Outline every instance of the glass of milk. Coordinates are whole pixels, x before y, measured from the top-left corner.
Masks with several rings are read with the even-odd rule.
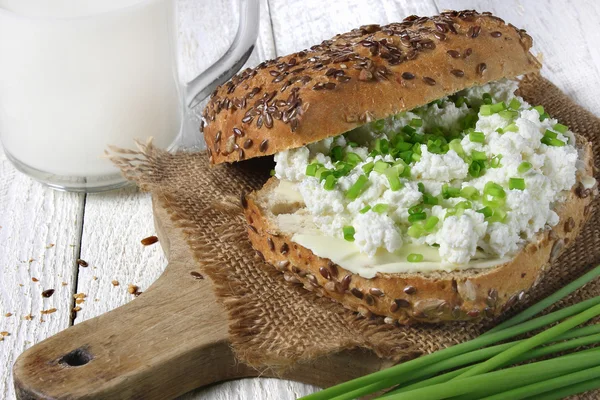
[[[181,84],[178,74],[177,60],[175,0],[0,0],[0,136],[5,154],[18,169],[37,180],[57,189],[90,192],[113,189],[127,184],[120,173],[103,154],[109,145],[131,149],[135,139],[145,141],[151,137],[155,146],[170,150],[180,147],[185,118],[189,106],[196,105],[242,66],[252,51],[258,30],[258,0],[240,0],[240,24],[232,46],[219,61],[187,85]]]

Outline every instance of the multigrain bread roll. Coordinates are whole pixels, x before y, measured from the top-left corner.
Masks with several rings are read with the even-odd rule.
[[[532,37],[488,13],[450,11],[430,18],[408,17],[401,23],[363,26],[306,50],[260,64],[256,69],[246,70],[215,91],[204,113],[203,127],[211,164],[216,164],[275,154],[275,175],[262,189],[243,199],[250,239],[259,256],[283,273],[285,279],[328,297],[364,315],[379,314],[390,323],[430,322],[477,319],[495,316],[511,306],[540,279],[545,268],[572,242],[589,216],[592,199],[597,193],[591,144],[545,113],[542,107],[531,107],[515,93],[517,76],[538,71],[541,64],[529,53]]]
[[[261,63],[256,68],[243,71],[214,92],[204,112],[203,130],[211,163],[232,162],[259,156],[271,155],[284,150],[301,146],[348,131],[372,120],[377,120],[420,106],[468,87],[538,71],[541,65],[529,51],[533,41],[527,33],[488,13],[480,14],[473,11],[451,12],[432,17],[408,17],[402,22],[384,26],[368,25],[337,36],[303,51]]]

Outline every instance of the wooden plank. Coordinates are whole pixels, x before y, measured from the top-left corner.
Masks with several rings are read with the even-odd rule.
[[[500,2],[489,0],[436,0],[439,9],[476,9],[480,11],[490,11],[518,27],[525,29],[534,38],[533,53],[541,53],[543,64],[542,74],[554,83],[577,102],[587,108],[595,114],[600,116],[600,99],[597,94],[597,84],[600,80],[600,32],[597,28],[600,17],[600,3],[592,1],[570,0],[551,0],[544,2],[509,0]]]
[[[321,1],[315,0],[305,1],[269,0],[272,8],[272,19],[277,55],[284,55],[307,48],[339,33],[346,32],[361,25],[373,23],[382,24],[401,21],[405,17],[412,14],[423,15],[434,15],[437,11],[433,0],[384,1],[374,0],[361,1],[357,0],[347,1]]]
[[[11,399],[15,397],[12,379],[12,365],[19,354],[36,343],[68,327],[70,322],[70,312],[75,283],[75,262],[78,251],[84,195],[58,192],[44,187],[15,170],[0,147],[0,332],[5,331],[9,333],[0,344],[0,398]],[[55,289],[54,294],[47,299],[40,294],[48,289]],[[53,313],[42,315],[41,311],[56,309]]]

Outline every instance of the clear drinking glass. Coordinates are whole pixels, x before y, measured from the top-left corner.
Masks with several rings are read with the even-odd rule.
[[[239,0],[240,16],[238,30],[232,46],[220,60],[187,85],[182,84],[178,75],[177,61],[175,0],[0,0],[0,136],[6,155],[18,169],[35,179],[56,189],[91,192],[113,189],[126,184],[119,171],[103,155],[108,145],[130,148],[135,138],[144,141],[151,136],[158,147],[171,150],[180,144],[189,107],[199,103],[219,84],[230,78],[244,63],[252,52],[258,31],[259,0]]]

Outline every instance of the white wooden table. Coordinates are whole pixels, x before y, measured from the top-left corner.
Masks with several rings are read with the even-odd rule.
[[[154,233],[150,197],[131,188],[104,194],[86,195],[57,192],[46,188],[15,171],[0,149],[0,332],[9,332],[0,343],[0,399],[14,399],[11,371],[13,362],[24,349],[72,325],[113,309],[134,299],[128,292],[128,284],[138,285],[143,292],[159,275],[167,263],[159,245],[143,247],[139,240]],[[378,0],[327,1],[319,0],[261,0],[261,25],[257,47],[248,64],[252,66],[263,60],[306,48],[332,36],[363,24],[398,21],[411,14],[431,15],[443,10],[472,8],[482,11],[490,11],[519,27],[527,29],[534,38],[534,52],[542,53],[544,64],[543,73],[580,104],[600,116],[600,28],[600,2],[592,0],[505,0],[501,1],[469,0]],[[222,54],[233,37],[237,18],[233,0],[179,0],[181,75],[190,79]],[[308,385],[271,379],[247,379],[217,385],[187,394],[184,398],[235,399],[283,399],[299,397],[317,389]],[[83,292],[87,296],[82,304],[75,304],[74,296]],[[45,289],[56,289],[50,299],[40,296]],[[76,263],[79,258],[87,261],[90,265],[84,268]],[[76,306],[82,307],[73,320],[71,310]],[[224,33],[215,38],[217,27]]]

